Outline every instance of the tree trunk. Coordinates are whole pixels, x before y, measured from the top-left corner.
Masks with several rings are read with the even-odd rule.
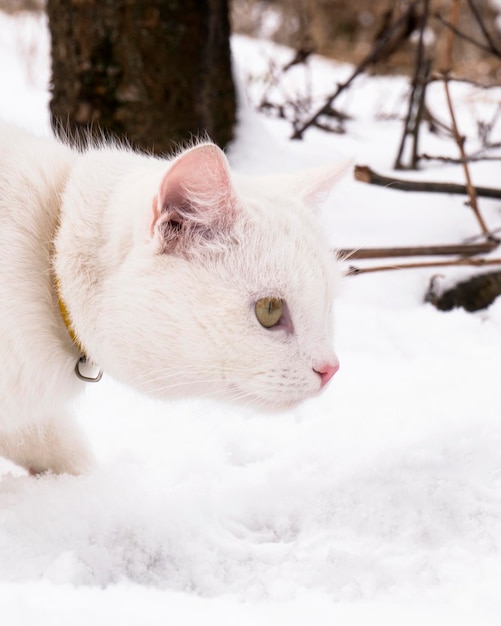
[[[53,126],[69,132],[70,138],[90,134],[95,137],[109,134],[127,139],[132,145],[158,154],[170,151],[174,145],[207,134],[222,147],[231,140],[235,116],[235,95],[231,70],[227,0],[66,0],[47,0],[47,9],[52,40],[52,99],[50,105]]]

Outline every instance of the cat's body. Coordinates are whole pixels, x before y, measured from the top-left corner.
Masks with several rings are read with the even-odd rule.
[[[338,173],[334,167],[304,178],[247,178],[230,174],[224,154],[212,144],[202,144],[169,161],[136,154],[123,148],[104,147],[78,152],[53,139],[41,139],[0,122],[0,354],[3,362],[0,377],[0,454],[33,471],[81,472],[91,461],[66,406],[83,385],[73,371],[81,351],[110,375],[140,390],[163,397],[198,395],[281,409],[315,394],[338,368],[331,345],[332,257],[308,204],[332,185]],[[263,326],[256,314],[256,302],[265,303],[267,316],[278,302],[280,318]],[[76,340],[71,338],[60,311],[61,302],[67,309]]]

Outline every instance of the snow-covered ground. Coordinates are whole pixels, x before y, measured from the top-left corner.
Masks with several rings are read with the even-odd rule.
[[[99,467],[88,475],[32,478],[0,459],[0,622],[3,626],[52,625],[143,625],[294,626],[401,624],[499,624],[501,605],[501,301],[481,313],[439,312],[423,301],[433,269],[360,275],[345,279],[336,304],[336,348],[342,367],[325,394],[284,415],[264,415],[201,401],[162,405],[139,396],[108,379],[87,389],[77,410],[99,459]],[[310,130],[302,142],[290,142],[287,123],[256,115],[244,96],[237,139],[229,152],[234,168],[251,173],[293,170],[348,158],[390,173],[403,126],[392,115],[403,112],[406,83],[402,79],[364,77],[344,96],[344,105],[354,117],[345,136]],[[455,243],[479,232],[463,197],[397,192],[360,184],[347,176],[326,203],[321,213],[334,247]],[[48,39],[43,21],[0,17],[0,114],[33,129],[48,130]],[[473,133],[476,118],[488,120],[501,93],[473,94],[467,86],[454,86],[462,132]],[[253,78],[250,98],[258,92],[269,53],[266,44],[235,37],[234,50],[238,74]],[[315,96],[326,95],[350,68],[314,58],[311,78]],[[434,164],[410,177],[463,182],[460,167]],[[499,162],[473,164],[471,173],[476,184],[499,186]],[[481,199],[480,206],[491,229],[501,227],[501,202]],[[422,150],[456,156],[453,143],[427,134]],[[439,85],[431,93],[433,111],[448,119]],[[301,68],[292,72],[288,89],[304,88]],[[441,270],[446,279],[469,273],[464,270]],[[289,53],[277,48],[273,57]]]

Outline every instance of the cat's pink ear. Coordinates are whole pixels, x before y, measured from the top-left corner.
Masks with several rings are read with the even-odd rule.
[[[306,205],[311,205],[314,209],[324,202],[334,186],[353,166],[353,161],[350,160],[339,163],[335,163],[313,169],[302,173],[298,182],[297,191],[302,198]]]
[[[158,240],[161,251],[168,253],[185,251],[195,246],[207,244],[229,229],[234,219],[235,214],[236,200],[230,178],[228,163],[223,151],[215,145],[207,143],[199,145],[184,152],[174,161],[162,179],[159,190],[153,201],[153,213],[150,228],[150,235]]]

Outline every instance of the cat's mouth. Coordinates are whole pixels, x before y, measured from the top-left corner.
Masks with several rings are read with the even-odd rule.
[[[232,403],[239,404],[243,404],[253,409],[264,411],[279,412],[285,412],[293,409],[305,401],[316,397],[324,388],[328,380],[324,377],[325,383],[321,379],[317,388],[299,391],[297,386],[291,387],[285,390],[283,386],[266,394],[258,392],[254,390],[244,389],[236,383],[230,383],[228,392],[223,399]],[[335,372],[333,372],[328,379],[330,379]]]

